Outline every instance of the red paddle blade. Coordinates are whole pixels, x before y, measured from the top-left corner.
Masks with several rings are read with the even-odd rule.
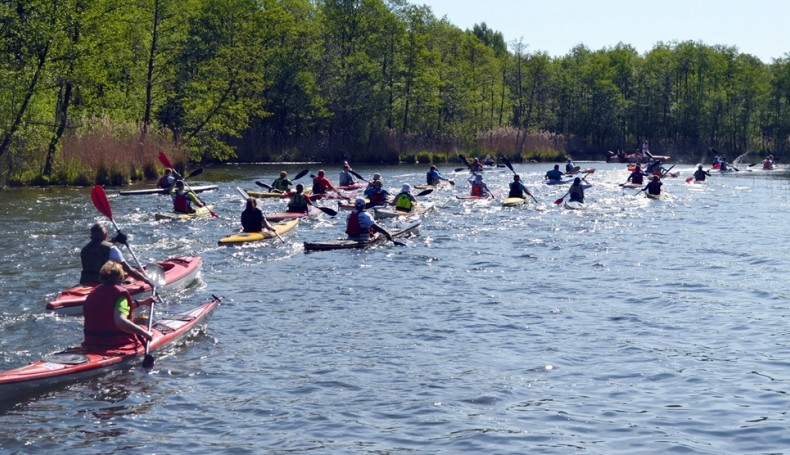
[[[562,203],[564,199],[565,198],[560,198],[556,200],[555,199],[554,204],[558,205],[562,204]]]
[[[99,211],[111,220],[113,219],[111,207],[102,186],[97,184],[93,188],[91,192],[91,199],[94,205],[97,209]]]
[[[685,183],[691,183],[691,182],[693,178],[694,177],[688,177],[685,181]]]
[[[173,169],[173,167],[170,161],[167,156],[163,151],[159,151],[158,158],[160,162],[164,167]]]

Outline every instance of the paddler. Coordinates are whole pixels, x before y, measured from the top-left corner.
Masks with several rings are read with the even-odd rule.
[[[650,175],[642,171],[641,167],[638,163],[632,172],[627,179],[627,183],[639,184],[639,185],[643,184],[643,177]]]
[[[514,174],[513,178],[513,182],[510,182],[509,187],[509,191],[508,198],[525,198],[525,194],[534,197],[529,191],[523,183],[520,178],[519,174]]]
[[[444,177],[437,169],[435,165],[431,165],[429,170],[426,175],[426,183],[429,185],[436,186],[442,181],[446,181],[450,182],[450,180]]]
[[[192,207],[192,203],[198,207],[203,207],[204,205],[193,191],[185,191],[185,185],[183,180],[176,180],[175,187],[171,192],[171,196],[173,203],[173,209],[175,212],[188,214],[195,213],[195,209]]]
[[[339,194],[339,191],[332,185],[330,181],[326,178],[324,170],[319,170],[316,177],[313,178],[313,182],[312,193],[315,195],[321,195],[326,194],[328,190],[333,190]]]
[[[584,203],[584,190],[592,185],[587,184],[587,185],[582,184],[582,178],[576,177],[568,191],[569,197],[569,202],[575,202]]]
[[[271,186],[275,190],[281,192],[288,192],[292,184],[293,184],[291,180],[287,178],[287,171],[281,170],[278,178],[274,180]]]
[[[661,189],[662,183],[659,176],[654,175],[649,183],[645,186],[644,190],[650,195],[661,195]]]
[[[287,206],[287,212],[292,213],[304,213],[308,212],[309,206],[313,204],[309,200],[303,193],[304,187],[301,183],[296,185],[295,189],[295,193],[291,196],[289,202]]]
[[[391,234],[375,222],[369,214],[365,211],[366,201],[362,198],[356,198],[353,210],[347,218],[347,224],[346,231],[348,239],[363,242],[370,241],[372,233],[377,232],[385,236],[388,240],[393,241]]]
[[[343,168],[339,176],[339,186],[350,186],[356,184],[350,171],[350,166],[346,160],[343,165]]]
[[[562,179],[564,177],[564,173],[559,169],[559,164],[555,164],[553,169],[548,171],[543,178],[547,180],[552,183],[559,183]]]
[[[469,195],[479,197],[491,197],[492,194],[488,187],[483,181],[483,177],[480,173],[469,177],[468,181],[471,185],[471,191]]]
[[[393,200],[393,204],[397,211],[408,212],[412,211],[416,203],[416,199],[410,192],[411,188],[409,184],[404,184],[401,189],[401,191],[397,194]]]
[[[248,198],[246,202],[246,206],[241,215],[241,223],[244,232],[260,232],[264,229],[274,232],[275,230],[269,222],[265,219],[261,210],[257,206],[257,201],[253,198]]]
[[[567,162],[565,166],[565,171],[567,174],[571,174],[575,173],[576,167],[571,158],[568,158]]]
[[[138,336],[145,340],[151,340],[154,335],[143,327],[135,324],[131,318],[132,312],[140,305],[150,305],[153,300],[153,296],[141,301],[134,301],[127,290],[120,285],[124,280],[124,270],[118,262],[108,261],[101,268],[99,274],[100,283],[87,297],[83,308],[84,316],[84,337],[83,346],[87,348],[93,347],[108,348],[119,347],[139,342]]]
[[[707,171],[703,170],[703,165],[699,163],[698,168],[694,173],[693,176],[695,181],[700,182],[705,181],[706,177],[707,176],[711,176],[711,174]]]
[[[368,198],[368,207],[385,205],[388,201],[390,194],[387,190],[383,188],[382,180],[373,180],[368,188],[363,193],[366,198]]]
[[[103,225],[97,223],[90,227],[90,242],[83,247],[80,254],[82,267],[80,279],[80,284],[85,285],[92,285],[99,282],[100,271],[103,265],[108,261],[112,261],[119,264],[126,273],[138,280],[146,282],[146,276],[128,265],[119,249],[113,243],[126,244],[127,238],[120,230],[110,243],[107,239],[107,231]]]
[[[180,179],[181,177],[175,170],[170,168],[166,168],[165,173],[159,180],[157,184],[157,188],[169,189],[172,187],[176,180]]]

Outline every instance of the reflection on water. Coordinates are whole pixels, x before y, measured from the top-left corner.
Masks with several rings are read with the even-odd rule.
[[[549,165],[514,165],[540,203],[505,209],[497,201],[467,202],[454,197],[469,192],[465,174],[455,174],[456,186],[424,196],[439,209],[423,217],[420,236],[403,240],[407,247],[385,246],[364,251],[302,253],[302,243],[343,237],[345,213],[305,220],[280,243],[218,248],[217,239],[237,230],[243,205],[235,187],[255,189],[254,180],[271,181],[283,166],[226,166],[208,169],[199,177],[221,188],[201,195],[221,217],[190,222],[156,222],[151,214],[168,208],[167,198],[156,196],[121,197],[108,190],[115,218],[143,262],[198,253],[206,260],[199,283],[169,296],[157,310],[176,313],[214,294],[225,297],[204,334],[159,356],[152,372],[134,366],[0,406],[0,450],[11,453],[133,451],[147,453],[267,452],[376,453],[567,453],[572,450],[599,453],[741,453],[780,452],[790,445],[787,428],[788,390],[783,384],[789,351],[784,276],[788,266],[785,232],[789,172],[714,175],[706,185],[684,184],[693,167],[679,165],[681,177],[666,181],[667,198],[654,202],[618,185],[628,177],[624,165],[594,163],[586,210],[567,210],[552,203],[568,189],[539,183]],[[89,202],[89,189],[25,189],[0,192],[0,245],[5,255],[0,267],[0,368],[16,367],[81,341],[81,320],[44,313],[45,300],[78,279],[79,250],[87,240],[89,225],[103,218]],[[388,189],[423,182],[425,165],[354,169],[364,176],[380,171]],[[486,174],[487,185],[504,190],[513,175],[508,169]],[[269,198],[261,203],[267,213],[281,210],[285,201]],[[284,166],[293,175],[305,165]]]

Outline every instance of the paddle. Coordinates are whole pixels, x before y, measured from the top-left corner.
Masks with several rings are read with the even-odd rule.
[[[501,156],[501,158],[507,168],[508,167],[515,175],[516,173],[512,165],[509,160],[505,156]],[[535,203],[539,203],[538,202],[534,196],[528,191],[527,190],[527,194],[532,198]]]
[[[111,221],[116,231],[121,232],[112,215],[112,210],[103,188],[99,185],[95,185],[91,192],[91,201],[96,208]],[[127,241],[126,245],[137,265],[141,270],[146,279],[151,285],[154,293],[156,286],[156,282],[151,279],[142,265],[131,247]],[[154,358],[149,352],[150,340],[146,340],[145,347],[145,356],[143,362],[144,367],[149,368],[153,366],[154,362]],[[150,333],[153,316],[154,304],[152,300],[149,312],[149,323],[148,330]]]
[[[256,185],[257,185],[266,189],[272,192],[281,193],[283,193],[283,191],[278,189],[276,189],[269,185],[263,182],[259,181],[255,181]]]
[[[237,186],[237,191],[241,194],[245,201],[250,197],[245,191],[238,187]],[[276,230],[272,229],[271,230],[282,243],[286,243]],[[265,214],[263,214],[263,217],[264,223],[267,223],[265,219]]]
[[[555,206],[556,205],[559,205],[563,203],[564,198],[568,196],[570,192],[570,188],[566,193],[566,194],[554,201]]]
[[[361,175],[355,171],[350,169],[349,168],[349,172],[356,177],[364,181],[369,184],[371,183],[370,181],[366,179]]]
[[[163,268],[157,264],[153,263],[146,266],[146,272],[152,285],[152,295],[158,299],[162,300],[156,288],[163,286],[166,282]],[[144,358],[142,363],[143,367],[149,369],[153,367],[155,359],[149,352],[149,348],[150,342],[146,341]],[[147,331],[152,333],[152,328],[154,312],[154,300],[152,300],[149,309]]]
[[[158,155],[159,160],[162,164],[164,166],[168,168],[173,168],[172,164],[169,159],[163,151],[160,151]],[[205,206],[213,218],[218,218],[218,215],[214,212],[195,194],[195,196],[199,202]],[[192,192],[192,191],[188,183],[184,180],[185,186],[188,191]]]
[[[469,169],[471,169],[471,165],[465,157],[464,155],[459,154],[458,156],[467,167]]]
[[[685,180],[685,183],[692,183],[690,182],[694,179],[694,175],[693,175],[689,177]],[[711,169],[709,169],[705,171],[704,172],[709,175],[709,173]]]

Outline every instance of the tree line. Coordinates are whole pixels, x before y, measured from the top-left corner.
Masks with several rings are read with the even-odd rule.
[[[601,159],[609,149],[629,151],[649,139],[652,152],[692,161],[704,160],[711,146],[732,158],[746,152],[783,154],[790,138],[790,53],[768,64],[731,46],[686,42],[660,43],[642,56],[628,43],[593,51],[581,44],[559,58],[531,51],[523,40],[505,43],[502,34],[481,23],[466,31],[435,15],[428,7],[399,0],[75,0],[11,0],[0,4],[0,169],[2,182],[67,183],[150,177],[156,174],[156,152],[164,150],[181,162],[304,160],[374,162],[453,160],[458,153],[504,155],[514,159]]]

